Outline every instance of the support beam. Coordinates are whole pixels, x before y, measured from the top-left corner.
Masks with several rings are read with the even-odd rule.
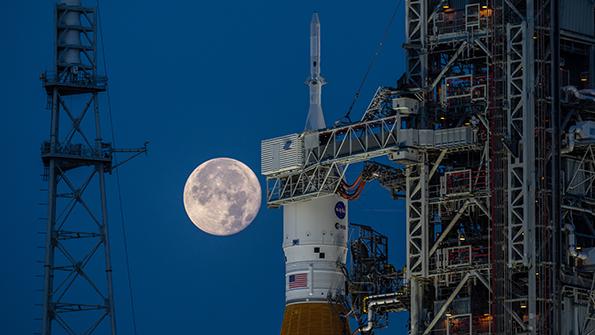
[[[428,91],[429,91],[433,90],[440,81],[445,74],[449,71],[451,67],[462,53],[465,49],[468,43],[464,41],[457,50],[446,65],[442,70],[437,76],[430,86],[428,87]]]
[[[433,319],[425,330],[424,329],[423,335],[430,334],[436,324],[442,317],[452,302],[456,297],[472,275],[471,272],[468,272],[459,283],[451,294],[447,299]]]
[[[432,247],[429,252],[429,257],[431,257],[436,251],[439,247],[442,242],[453,228],[465,212],[466,211],[468,207],[472,202],[471,200],[467,200],[449,223],[433,246]]]

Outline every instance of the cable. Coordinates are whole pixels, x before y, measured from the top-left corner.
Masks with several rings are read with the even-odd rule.
[[[350,106],[349,106],[348,110],[343,117],[351,122],[350,115],[354,107],[360,96],[362,90],[366,82],[371,71],[375,65],[380,54],[388,37],[392,25],[400,7],[401,1],[397,0],[397,3],[394,10],[384,31],[383,36],[377,47],[373,56],[371,60],[356,92]]]
[[[125,257],[125,264],[126,268],[129,293],[129,298],[131,306],[133,333],[134,335],[138,334],[137,329],[136,314],[132,284],[129,257],[127,234],[125,223],[125,218],[123,206],[119,169],[115,169],[116,181],[119,205],[120,215]],[[105,55],[105,47],[102,30],[99,0],[97,0],[97,22],[99,36],[102,47],[101,50],[105,74],[107,77],[108,70],[107,59]],[[106,93],[109,124],[110,125],[112,146],[116,147],[115,132],[113,122],[110,91],[109,92],[109,85],[106,89]],[[117,159],[114,158],[117,166]]]

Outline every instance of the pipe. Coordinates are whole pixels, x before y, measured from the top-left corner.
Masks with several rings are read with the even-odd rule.
[[[572,93],[577,99],[595,101],[595,97],[590,95],[591,94],[583,94],[583,92],[586,93],[590,93],[590,90],[583,90],[579,91],[575,86],[566,86],[561,89],[568,93]]]
[[[368,303],[367,307],[368,313],[368,320],[367,325],[363,327],[359,327],[353,334],[354,335],[361,333],[366,333],[370,331],[374,328],[373,311],[375,307],[383,306],[398,303],[399,300],[396,292],[391,294],[386,294],[374,296],[368,296]]]
[[[561,208],[568,210],[576,211],[589,214],[595,216],[595,213],[592,211],[587,209],[574,206],[562,205]]]
[[[566,230],[568,234],[568,251],[571,256],[583,260],[587,259],[588,257],[586,254],[577,250],[576,241],[575,228],[573,224],[566,223],[564,227],[564,230]]]

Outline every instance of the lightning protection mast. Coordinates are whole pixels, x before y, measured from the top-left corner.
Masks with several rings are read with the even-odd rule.
[[[48,107],[51,111],[50,138],[42,143],[41,156],[44,167],[44,176],[48,183],[48,212],[45,248],[42,326],[42,335],[59,334],[116,334],[116,323],[115,319],[106,196],[105,175],[115,169],[118,164],[113,164],[113,153],[120,151],[140,153],[146,149],[116,150],[102,138],[99,97],[107,88],[107,77],[98,75],[97,66],[97,8],[83,6],[80,0],[59,0],[55,9],[55,71],[43,73],[41,78],[48,97]]]

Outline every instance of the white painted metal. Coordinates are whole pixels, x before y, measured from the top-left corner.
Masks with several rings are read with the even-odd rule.
[[[526,97],[523,93],[526,85],[524,57],[526,47],[524,43],[526,36],[526,26],[522,25],[507,25],[507,74],[509,79],[507,83],[507,96],[510,107],[507,111],[509,137],[521,140],[524,138],[524,128],[523,117],[525,113]],[[508,240],[508,262],[509,266],[521,264],[526,260],[525,247],[525,215],[524,211],[526,200],[525,194],[524,163],[524,157],[515,152],[508,152]],[[515,144],[514,150],[520,145]]]
[[[388,306],[400,303],[401,302],[400,297],[396,294],[384,294],[382,295],[372,296],[368,297],[368,302],[367,306],[368,314],[368,318],[367,325],[362,328],[358,329],[354,334],[362,333],[366,333],[370,331],[374,328],[374,322],[373,318],[374,314],[374,309],[383,306]]]
[[[423,280],[428,274],[429,246],[428,229],[428,203],[427,199],[428,177],[428,166],[424,155],[422,163],[411,165],[406,168],[406,224],[407,242],[406,246],[407,254],[407,271],[406,276],[410,283],[411,297],[410,306],[411,334],[418,334],[422,327],[422,321],[424,309],[423,304],[424,295]]]
[[[273,173],[278,173],[298,169],[302,167],[304,163],[304,158],[303,137],[299,134],[291,134],[271,139],[263,140],[261,144],[261,173],[266,176]]]
[[[420,104],[418,100],[410,98],[404,97],[399,98],[392,99],[392,105],[393,109],[404,115],[418,114],[419,110],[419,106]]]
[[[320,72],[320,65],[321,55],[320,48],[321,44],[320,35],[320,23],[318,13],[313,13],[310,26],[310,77],[306,82],[309,87],[309,110],[306,122],[305,130],[317,130],[326,128],[321,102],[322,86],[326,83]]]
[[[346,262],[348,227],[348,202],[335,194],[305,201],[284,205],[283,217],[284,225],[283,247],[286,259],[286,302],[291,303],[309,301],[326,301],[330,297],[345,294],[345,279],[342,267]],[[299,274],[307,276],[307,285],[295,288],[290,285],[292,277]]]

